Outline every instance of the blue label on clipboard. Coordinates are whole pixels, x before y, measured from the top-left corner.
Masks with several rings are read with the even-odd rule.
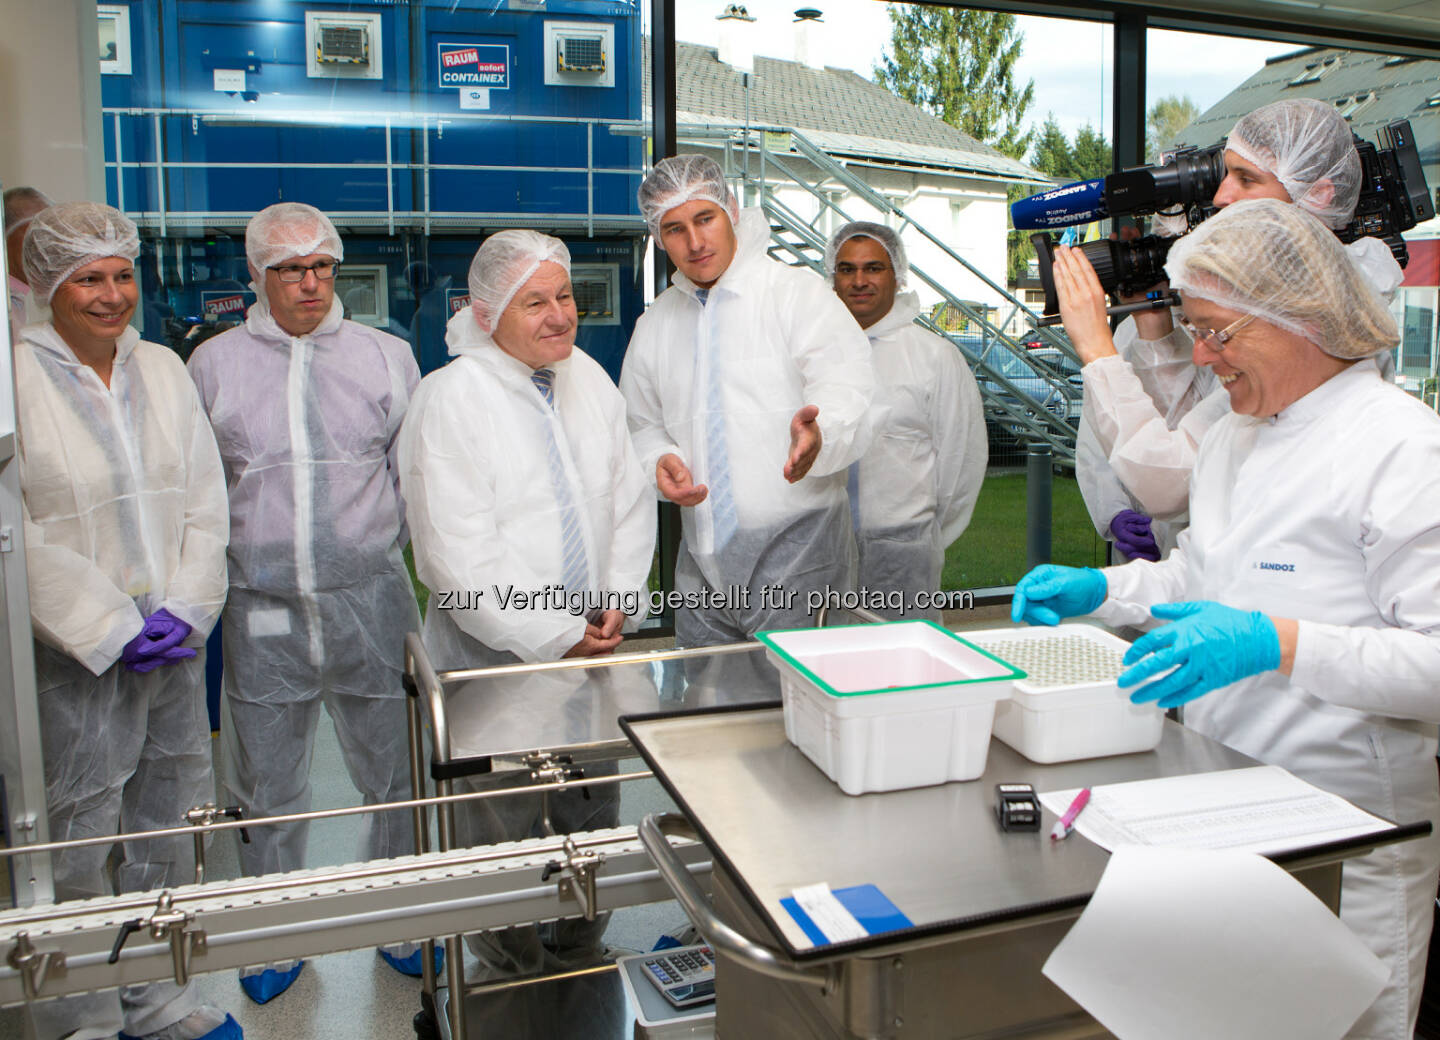
[[[856,920],[868,935],[876,935],[913,926],[913,922],[872,883],[833,890],[832,895]],[[782,906],[815,945],[828,945],[831,941],[791,896],[780,900]]]

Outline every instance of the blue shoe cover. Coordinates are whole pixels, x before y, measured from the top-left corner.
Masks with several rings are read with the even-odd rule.
[[[423,945],[408,956],[402,958],[390,953],[384,948],[376,948],[379,955],[394,969],[401,974],[412,977],[421,977],[423,973]],[[435,972],[438,977],[444,972],[445,952],[444,947],[437,942],[434,949]]]
[[[231,1015],[226,1014],[224,1022],[195,1040],[244,1040],[244,1035],[241,1027]],[[118,1033],[119,1040],[146,1040],[146,1038],[137,1038],[123,1032]],[[169,1030],[162,1030],[160,1035],[165,1035]]]
[[[224,1023],[197,1040],[245,1040],[242,1028],[231,1015],[227,1014]]]
[[[257,974],[240,976],[240,986],[254,1003],[263,1005],[288,989],[298,976],[305,962],[301,960],[295,963],[293,967],[285,971],[279,971],[268,968]],[[225,1040],[222,1036],[215,1040]]]

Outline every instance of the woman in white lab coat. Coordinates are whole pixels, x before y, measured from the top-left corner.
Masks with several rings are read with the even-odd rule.
[[[26,326],[15,349],[18,444],[26,552],[50,839],[60,841],[183,826],[187,810],[214,798],[204,680],[204,644],[225,600],[228,507],[217,445],[183,364],[168,348],[143,341],[129,323],[139,299],[133,264],[140,248],[135,225],[112,207],[86,202],[54,205],[34,217],[22,249],[29,285],[48,320]],[[129,1036],[154,1040],[238,1040],[242,1031],[226,1013],[203,1004],[197,988],[166,981],[34,1005],[33,1020],[41,1039]],[[171,886],[193,880],[194,856],[190,836],[125,843],[112,879],[105,864],[113,848],[101,844],[57,853],[54,859],[55,894],[64,900]]]
[[[1381,378],[1375,359],[1399,340],[1394,320],[1330,230],[1301,209],[1268,199],[1235,203],[1173,248],[1166,270],[1183,297],[1197,364],[1209,366],[1229,395],[1232,411],[1210,430],[1201,445],[1192,487],[1190,527],[1168,559],[1104,570],[1038,567],[1016,585],[1014,619],[1053,625],[1061,616],[1090,613],[1111,625],[1156,626],[1130,650],[1121,685],[1135,686],[1175,666],[1175,672],[1138,687],[1131,699],[1185,707],[1185,725],[1266,763],[1274,763],[1387,819],[1405,823],[1437,819],[1440,803],[1434,760],[1440,709],[1440,457],[1440,417]],[[1349,1035],[1404,1040],[1413,1034],[1425,967],[1440,854],[1440,834],[1385,847],[1344,866],[1340,916],[1391,968],[1389,983]],[[1056,265],[1067,330],[1080,337],[1104,326],[1103,298],[1093,272],[1077,253],[1067,252]]]

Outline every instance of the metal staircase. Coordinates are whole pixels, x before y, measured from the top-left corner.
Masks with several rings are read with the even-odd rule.
[[[912,264],[909,273],[937,293],[948,311],[966,319],[965,333],[945,330],[927,313],[916,320],[932,332],[956,344],[979,381],[987,418],[1014,434],[1022,442],[1048,444],[1056,460],[1073,466],[1081,388],[1005,331],[1019,314],[1047,347],[1054,347],[1079,365],[1072,347],[1059,330],[1035,327],[1038,315],[849,169],[798,132],[782,128],[684,124],[677,128],[680,139],[723,149],[726,173],[742,186],[745,203],[760,205],[772,228],[771,255],[794,265],[807,265],[824,276],[823,257],[828,235],[823,229],[833,213],[842,222],[856,219],[835,200],[837,186],[882,214],[881,220],[901,233],[912,232],[936,245],[945,259],[945,270],[929,271]],[[998,322],[982,307],[956,296],[946,285],[963,270],[980,279],[1010,308]],[[779,197],[776,188],[799,187],[816,200],[815,216],[807,218]]]

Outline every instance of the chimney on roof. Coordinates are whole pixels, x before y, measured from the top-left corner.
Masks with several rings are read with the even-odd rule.
[[[796,62],[813,69],[824,70],[821,40],[823,22],[821,10],[814,8],[804,8],[794,11],[794,46]]]
[[[753,73],[756,44],[756,19],[750,15],[743,4],[733,3],[727,5],[721,15],[717,16],[720,26],[719,60],[745,74]]]

